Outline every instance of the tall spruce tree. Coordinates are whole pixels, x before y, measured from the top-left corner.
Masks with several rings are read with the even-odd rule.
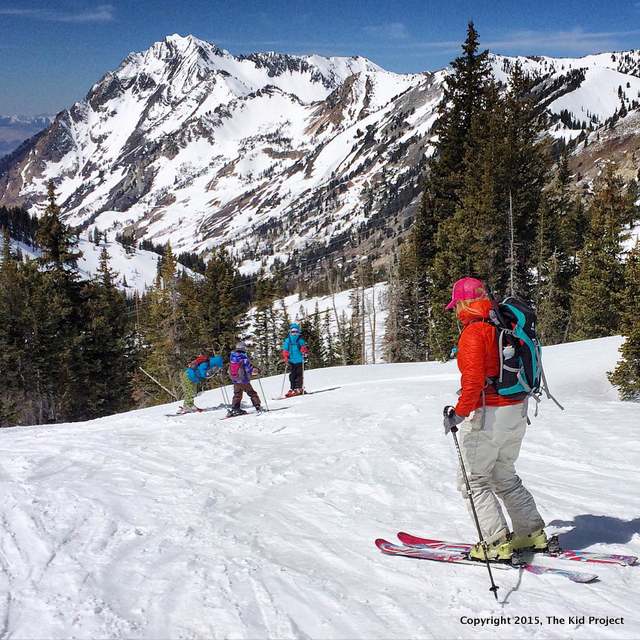
[[[462,276],[474,276],[486,281],[500,293],[514,293],[528,298],[532,292],[531,272],[534,265],[531,247],[542,202],[549,162],[548,141],[540,137],[543,122],[530,94],[531,83],[516,63],[506,93],[489,80],[484,87],[484,110],[478,112],[471,123],[470,136],[474,143],[466,147],[464,169],[456,196],[457,205],[453,214],[439,224],[435,240],[435,251],[428,277],[430,283],[428,349],[431,357],[447,358],[457,333],[453,315],[445,311],[444,307],[449,298],[451,283]]]
[[[171,391],[174,397],[180,397],[181,392],[179,378],[179,374],[193,355],[182,352],[181,345],[186,320],[182,314],[179,305],[178,278],[176,271],[176,261],[170,245],[168,245],[153,287],[146,296],[140,330],[142,334],[144,349],[141,355],[142,367]],[[137,375],[135,379],[136,383],[136,398],[140,404],[154,404],[170,401],[173,397],[144,375]]]
[[[444,83],[442,99],[438,107],[438,116],[432,132],[438,136],[433,159],[429,164],[423,199],[414,227],[414,239],[419,266],[424,270],[430,263],[433,252],[432,240],[439,223],[452,215],[459,203],[458,192],[463,182],[469,147],[474,145],[471,131],[475,118],[485,110],[486,89],[490,74],[488,51],[479,52],[479,36],[471,21],[467,29],[467,36],[462,48],[462,54],[451,63],[451,72]]]
[[[625,266],[625,285],[620,298],[621,316],[621,327],[625,340],[620,349],[621,358],[614,371],[608,374],[610,382],[618,388],[622,400],[640,401],[640,321],[638,317],[638,310],[640,306],[640,240],[637,240],[634,248],[628,256]]]
[[[277,373],[280,362],[280,346],[282,331],[281,319],[274,304],[276,295],[275,284],[270,278],[261,277],[257,280],[255,297],[256,307],[253,335],[254,343],[254,357],[261,372],[265,375],[272,375]]]
[[[585,243],[578,256],[579,272],[573,281],[572,290],[572,305],[570,339],[577,340],[594,338],[616,334],[620,327],[621,313],[621,294],[624,284],[624,267],[621,261],[623,234],[623,222],[628,216],[629,202],[625,195],[624,184],[614,165],[609,163],[595,185],[595,192],[589,208],[590,224]]]
[[[36,240],[41,252],[39,259],[45,270],[59,272],[59,274],[67,274],[70,279],[78,279],[77,263],[82,254],[77,249],[77,234],[61,220],[61,210],[56,201],[55,187],[53,181],[49,181],[47,189],[48,204],[39,222]]]
[[[329,312],[324,314],[322,325],[323,348],[322,359],[324,363],[324,366],[329,367],[339,364],[340,358],[338,351],[334,334],[332,330],[331,319],[331,313]]]
[[[444,334],[452,334],[452,326],[449,319],[434,311],[440,302],[442,283],[437,281],[438,267],[433,268],[439,249],[436,241],[439,227],[452,217],[461,203],[461,192],[469,159],[473,160],[473,151],[476,147],[476,140],[472,133],[475,121],[487,110],[487,88],[491,85],[488,51],[480,52],[478,33],[470,21],[461,55],[452,62],[452,73],[447,77],[433,132],[437,137],[433,158],[429,163],[424,192],[408,242],[414,247],[401,253],[399,272],[405,276],[411,272],[411,280],[406,280],[401,275],[402,289],[399,299],[412,298],[411,321],[420,325],[419,335],[412,329],[408,341],[403,341],[400,358],[405,358],[407,353],[419,353],[419,357],[443,357],[445,351],[439,347],[441,339],[432,332],[441,332],[438,321],[445,326]],[[404,326],[409,303],[397,308],[396,326]]]
[[[582,247],[586,225],[585,210],[579,197],[572,194],[567,154],[563,153],[560,158],[557,173],[545,193],[538,212],[538,223],[536,252],[538,257],[536,268],[537,277],[535,299],[538,315],[538,333],[543,344],[555,344],[566,341],[569,327],[571,291],[572,281],[577,272],[577,253]]]
[[[25,293],[32,311],[26,320],[27,338],[25,347],[30,353],[31,374],[28,379],[33,386],[38,406],[34,420],[39,423],[83,418],[81,404],[77,401],[83,394],[83,355],[81,347],[81,337],[83,329],[81,290],[77,263],[82,254],[77,249],[77,234],[61,220],[61,209],[57,204],[53,182],[48,182],[48,204],[40,221],[36,237],[41,254],[38,260],[39,270],[34,265],[24,266],[27,283]]]
[[[570,314],[568,294],[565,284],[560,260],[557,254],[553,253],[539,266],[539,285],[537,291],[537,332],[542,344],[547,345],[557,344],[566,341]]]
[[[94,417],[107,415],[125,410],[131,406],[131,378],[135,370],[136,360],[132,329],[128,317],[128,310],[125,296],[116,286],[118,275],[110,268],[110,257],[107,250],[103,245],[100,255],[98,269],[93,280],[84,287],[84,329],[82,343],[84,366],[84,393],[81,400],[85,407],[85,417]]]
[[[320,368],[325,366],[323,359],[323,349],[321,332],[320,315],[318,304],[316,301],[314,313],[303,317],[301,323],[302,335],[309,349],[308,361],[305,366],[310,369]]]
[[[227,354],[234,348],[237,337],[242,333],[243,329],[240,323],[240,319],[245,307],[242,297],[242,287],[239,275],[229,254],[225,250],[221,249],[213,253],[207,263],[204,276],[198,287],[201,310],[199,326],[200,341],[205,345],[209,344]]]
[[[28,311],[25,303],[23,273],[15,255],[11,252],[9,230],[4,228],[0,261],[0,378],[3,382],[0,386],[0,427],[11,426],[18,423],[24,418],[28,421],[26,386],[25,381],[28,377],[27,355],[24,351],[25,341],[25,317]]]

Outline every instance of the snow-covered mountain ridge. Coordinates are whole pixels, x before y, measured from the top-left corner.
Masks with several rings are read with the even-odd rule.
[[[83,254],[78,261],[78,271],[81,279],[88,280],[96,276],[100,263],[100,255],[103,248],[107,250],[110,260],[110,267],[116,275],[116,285],[130,297],[137,293],[141,295],[154,284],[161,256],[157,253],[139,248],[126,248],[120,243],[112,240],[102,241],[97,246],[93,241],[82,238],[78,238],[77,249]],[[19,251],[24,258],[35,259],[40,255],[40,251],[32,246],[19,241],[11,241],[11,247],[13,251]],[[182,265],[178,263],[177,268],[178,273],[185,273],[194,278],[203,277]]]
[[[460,379],[454,362],[341,367],[306,372],[309,390],[337,387],[334,391],[278,402],[269,400],[280,392],[281,376],[262,381],[271,407],[286,410],[219,421],[225,409],[167,419],[176,404],[130,412],[84,423],[2,429],[0,572],[0,618],[5,636],[18,638],[175,637],[252,638],[519,638],[631,639],[640,636],[640,616],[631,596],[640,590],[640,567],[588,566],[601,580],[584,586],[555,577],[495,570],[499,602],[489,592],[485,567],[456,566],[381,555],[372,543],[377,536],[392,539],[398,530],[473,541],[475,531],[456,486],[457,459],[452,441],[443,434],[441,408],[453,399]],[[558,531],[563,544],[576,548],[640,555],[640,498],[638,474],[637,404],[619,402],[604,373],[615,365],[620,339],[615,337],[544,348],[549,383],[566,411],[545,400],[527,433],[517,467],[552,531]],[[623,625],[549,625],[545,616],[623,617]],[[462,617],[511,617],[511,623],[473,627],[462,623]],[[222,394],[214,389],[195,400],[201,406],[219,406]],[[516,624],[514,616],[540,616],[541,625]],[[548,562],[578,571],[587,565],[556,560]]]
[[[0,162],[0,204],[20,204],[39,209],[48,179],[55,179],[68,223],[122,231],[160,243],[170,241],[178,251],[205,251],[218,243],[228,245],[244,262],[246,271],[299,251],[310,261],[332,249],[368,243],[380,256],[404,229],[418,198],[425,158],[431,153],[430,133],[447,70],[403,75],[389,72],[363,57],[292,56],[273,52],[236,56],[204,40],[173,35],[140,53],[132,53],[91,88],[85,99],[59,114],[49,129]],[[624,103],[629,110],[640,93],[640,50],[573,59],[519,58],[527,71],[538,78],[537,92],[552,116],[551,135],[567,138],[578,135],[583,124],[600,124]],[[492,68],[497,79],[504,80],[516,59],[492,55]]]

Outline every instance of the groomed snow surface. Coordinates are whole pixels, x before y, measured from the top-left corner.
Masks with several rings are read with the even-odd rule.
[[[554,560],[575,570],[595,570],[602,580],[584,586],[561,578],[509,571],[494,571],[501,590],[495,603],[482,566],[457,566],[382,555],[372,543],[378,535],[392,539],[399,529],[457,540],[474,540],[474,530],[455,486],[457,461],[452,441],[442,434],[441,406],[454,400],[458,379],[454,362],[365,366],[308,371],[306,383],[310,390],[339,386],[337,390],[269,404],[287,410],[220,421],[224,410],[179,417],[164,417],[179,404],[127,413],[85,423],[1,430],[2,534],[0,545],[0,637],[5,638],[227,638],[640,638],[640,568],[590,565]],[[564,414],[547,400],[528,432],[518,466],[545,517],[566,546],[640,555],[638,404],[619,402],[604,373],[616,363],[618,337],[544,349],[551,388],[566,407]],[[623,625],[549,625],[545,616],[583,616],[624,617]],[[461,617],[511,616],[512,624],[478,627],[462,624]],[[199,406],[217,406],[222,398],[216,389],[197,398]],[[263,381],[268,398],[280,394],[281,377]],[[543,624],[514,624],[515,616],[539,616]]]

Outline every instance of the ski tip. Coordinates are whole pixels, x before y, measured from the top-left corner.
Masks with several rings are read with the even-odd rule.
[[[413,542],[417,541],[421,539],[414,535],[407,532],[401,531],[400,530],[397,534],[397,538],[402,542],[404,543],[409,542]]]
[[[377,538],[375,541],[376,548],[377,547],[382,550],[384,547],[390,544],[387,540],[381,538]]]
[[[599,581],[599,576],[596,574],[584,573],[578,572],[574,572],[572,576],[568,576],[570,580],[577,583],[591,583]]]

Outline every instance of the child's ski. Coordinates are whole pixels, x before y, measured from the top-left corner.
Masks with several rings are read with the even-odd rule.
[[[224,416],[219,420],[225,420],[238,417],[247,416],[252,416],[250,415],[256,416],[282,410],[288,409],[290,407],[280,407],[278,408],[270,409],[268,410],[264,409],[260,411],[248,412]]]
[[[206,412],[219,410],[227,407],[224,405],[219,405],[213,407],[199,408],[197,407],[192,410],[180,411],[176,413],[170,414],[165,414],[166,417],[177,417],[191,415],[195,415]]]
[[[282,400],[291,399],[308,395],[312,395],[320,393],[325,392],[336,390],[342,387],[337,386],[335,387],[322,389],[314,391],[304,391],[304,393],[288,396],[286,395],[277,397],[273,397],[272,400]]]

